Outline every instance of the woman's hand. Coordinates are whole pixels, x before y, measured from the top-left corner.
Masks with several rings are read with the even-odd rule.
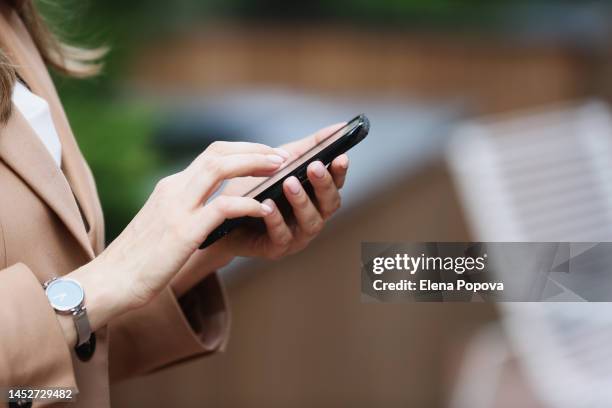
[[[260,217],[273,213],[273,209],[250,198],[235,196],[221,195],[209,201],[210,197],[219,187],[224,180],[242,176],[269,176],[281,167],[287,158],[287,152],[259,144],[218,142],[213,144],[189,165],[185,170],[161,180],[144,206],[118,238],[96,259],[69,275],[81,282],[87,295],[87,306],[93,330],[103,325],[115,315],[144,305],[162,291],[213,229],[227,219],[245,216]]]
[[[316,200],[311,200],[296,178],[286,180],[283,187],[286,198],[291,205],[294,216],[293,222],[287,223],[272,200],[268,200],[263,203],[273,210],[264,217],[267,232],[261,233],[245,228],[237,230],[205,250],[195,254],[189,262],[193,267],[188,268],[189,272],[180,274],[172,284],[176,294],[182,295],[213,270],[226,265],[236,256],[262,257],[268,259],[277,259],[304,249],[321,231],[327,219],[337,211],[341,204],[339,189],[343,186],[349,165],[348,157],[342,154],[332,162],[328,169],[320,162],[312,163],[308,168],[307,175],[314,189]],[[291,155],[287,162],[298,157],[342,127],[344,122],[325,128],[310,136],[281,147]],[[263,179],[243,177],[232,180],[224,190],[223,195],[240,196],[259,184]],[[194,275],[194,270],[202,272]]]
[[[307,175],[315,194],[316,200],[312,201],[297,178],[291,177],[284,182],[283,188],[284,194],[292,209],[293,221],[285,220],[272,200],[267,200],[263,203],[274,210],[264,217],[266,232],[260,233],[244,228],[236,231],[228,236],[224,245],[229,252],[235,256],[246,256],[276,259],[301,251],[315,238],[321,233],[326,221],[341,207],[341,198],[339,190],[344,184],[349,164],[348,155],[341,155],[332,162],[328,169],[320,162],[311,163],[307,170]],[[289,162],[298,157],[334,133],[346,124],[340,123],[325,128],[308,137],[281,147],[291,155]],[[243,194],[262,180],[239,178],[230,182],[223,193],[230,195]]]
[[[326,222],[341,206],[341,198],[339,190],[343,186],[348,168],[348,159],[347,155],[341,155],[333,161],[328,170],[321,162],[314,162],[308,166],[307,175],[315,194],[315,200],[311,199],[297,178],[293,177],[286,180],[283,185],[284,194],[292,209],[293,215],[291,222],[285,219],[273,201],[268,199],[262,203],[272,208],[272,212],[263,217],[267,232],[260,233],[247,229],[240,229],[228,237],[226,244],[229,250],[236,256],[246,256],[259,257],[275,260],[300,251],[307,247],[310,242],[320,234],[324,227]]]

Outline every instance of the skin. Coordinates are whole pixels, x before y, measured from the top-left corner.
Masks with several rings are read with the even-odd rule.
[[[287,223],[271,200],[261,203],[241,195],[291,161],[342,127],[343,122],[323,129],[313,135],[276,149],[262,144],[218,142],[211,145],[184,170],[161,180],[143,207],[122,233],[94,260],[67,275],[81,283],[87,296],[86,305],[91,326],[94,331],[106,325],[117,316],[147,304],[169,285],[179,298],[215,270],[228,264],[235,256],[248,256],[275,260],[302,250],[321,232],[327,220],[341,207],[339,189],[343,186],[349,165],[347,155],[340,155],[327,169],[321,162],[309,164],[307,175],[314,188],[316,200],[312,202],[296,178],[289,178],[283,185],[284,193],[293,209],[295,222]],[[266,225],[266,232],[261,233],[241,228],[202,252],[198,247],[210,233],[226,219],[243,216],[261,217]],[[70,316],[57,315],[69,346],[76,344],[76,331]],[[217,198],[210,199],[224,181],[228,181],[227,186]]]

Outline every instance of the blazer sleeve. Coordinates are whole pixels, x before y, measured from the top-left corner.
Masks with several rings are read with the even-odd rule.
[[[63,387],[77,389],[70,351],[55,312],[50,305],[41,284],[31,270],[25,264],[16,264],[0,271],[0,386],[11,387]]]
[[[230,318],[225,291],[216,272],[206,278],[178,300],[170,288],[165,289],[156,299],[144,307],[127,313],[110,324],[110,356],[109,366],[111,381],[117,381],[137,375],[149,373],[188,360],[224,350],[229,334]]]

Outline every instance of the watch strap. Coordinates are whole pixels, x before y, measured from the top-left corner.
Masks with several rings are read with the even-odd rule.
[[[95,333],[92,333],[88,341],[79,346],[75,346],[74,350],[77,356],[81,361],[85,362],[89,361],[92,357],[96,349],[96,337]]]
[[[82,345],[88,341],[91,336],[92,332],[88,317],[87,318],[86,307],[81,307],[73,313],[73,318],[77,334],[77,341],[76,346],[78,347]]]

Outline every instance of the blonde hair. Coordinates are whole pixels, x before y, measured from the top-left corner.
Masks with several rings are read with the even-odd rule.
[[[82,78],[94,76],[100,73],[102,65],[99,61],[104,57],[108,50],[106,47],[91,49],[78,48],[61,42],[58,38],[50,29],[36,7],[33,0],[3,0],[8,2],[22,20],[45,63],[51,68],[57,72],[67,76]],[[12,91],[16,78],[15,68],[4,51],[0,48],[0,122],[5,123],[11,115],[11,104]]]

